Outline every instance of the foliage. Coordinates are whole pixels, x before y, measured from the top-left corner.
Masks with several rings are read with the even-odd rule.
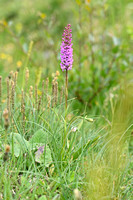
[[[132,80],[133,76],[132,72],[133,56],[133,27],[132,29],[133,7],[132,0],[95,0],[74,0],[70,1],[52,0],[45,1],[41,0],[26,0],[20,1],[0,0],[0,7],[0,118],[0,199],[13,200],[24,199],[54,199],[74,199],[83,197],[83,199],[111,199],[132,200],[132,186],[133,182],[132,175],[133,168],[132,163],[133,149],[132,126]],[[67,24],[71,24],[72,30],[74,60],[72,69],[68,75],[68,105],[67,110],[65,107],[64,90],[65,77],[60,68],[60,49],[63,29]],[[2,115],[6,108],[7,115]]]

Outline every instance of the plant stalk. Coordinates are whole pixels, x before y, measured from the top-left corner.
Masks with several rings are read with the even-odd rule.
[[[68,91],[68,70],[66,68],[66,79],[65,92],[65,107],[67,110],[67,105]]]

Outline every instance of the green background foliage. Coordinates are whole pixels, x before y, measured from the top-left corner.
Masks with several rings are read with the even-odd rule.
[[[74,199],[74,189],[77,187],[82,194],[84,199],[96,200],[108,199],[131,200],[133,195],[132,190],[133,181],[132,176],[133,166],[132,162],[133,150],[132,125],[133,75],[132,71],[133,63],[133,4],[132,0],[69,0],[65,1],[61,0],[0,0],[0,76],[2,76],[2,91],[0,97],[0,198],[8,200],[17,199],[43,199],[62,199],[60,200]],[[58,100],[61,95],[61,89],[65,84],[65,72],[62,72],[60,66],[60,48],[63,30],[67,24],[71,24],[72,28],[73,48],[73,68],[68,74],[68,109],[66,110],[64,106],[64,99],[55,106],[49,106],[49,98],[51,105],[53,100],[52,88],[53,80],[56,76],[58,83]],[[4,118],[2,114],[7,106],[8,99],[7,90],[7,78],[9,78],[10,86],[10,99],[12,95],[11,85],[14,80],[12,74],[18,70],[18,77],[14,95],[15,102],[13,107],[11,98],[11,110],[9,114],[9,127],[6,131]],[[25,75],[27,68],[29,69],[29,76],[28,83],[26,82]],[[6,153],[5,144],[10,144],[10,152]],[[48,92],[46,86],[46,80],[49,76],[49,81]],[[30,97],[29,89],[33,85],[33,93]],[[22,104],[22,87],[24,90],[24,101]],[[37,107],[41,97],[41,110]],[[43,89],[42,85],[44,79],[45,85]],[[38,99],[36,104],[36,92]],[[24,103],[24,112],[22,107]]]

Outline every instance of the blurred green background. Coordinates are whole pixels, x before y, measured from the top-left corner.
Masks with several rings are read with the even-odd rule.
[[[41,79],[44,79],[48,76],[52,77],[52,74],[58,70],[61,74],[59,80],[61,84],[60,85],[64,83],[64,73],[61,72],[60,65],[60,45],[64,28],[69,22],[72,26],[74,57],[73,69],[69,74],[69,92],[70,98],[76,97],[78,101],[75,101],[74,108],[80,107],[84,109],[85,104],[90,110],[93,104],[96,108],[94,112],[98,112],[102,105],[104,104],[106,109],[108,98],[111,94],[113,95],[121,79],[132,70],[133,58],[133,29],[132,25],[133,19],[133,4],[132,0],[95,0],[69,0],[65,1],[61,0],[25,0],[21,1],[17,0],[0,0],[0,74],[6,78],[11,70],[15,70],[21,66],[20,74],[23,75],[23,69],[29,67],[33,85],[37,82],[38,86]],[[29,49],[32,40],[33,42],[32,49],[29,56]],[[22,80],[20,77],[19,81],[21,84]]]

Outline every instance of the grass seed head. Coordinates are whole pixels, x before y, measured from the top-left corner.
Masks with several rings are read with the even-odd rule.
[[[10,151],[10,146],[8,145],[6,145],[5,150],[6,153],[9,153]]]
[[[6,108],[3,112],[3,113],[4,120],[7,120],[9,118],[8,111]]]
[[[82,195],[80,191],[78,189],[74,189],[74,199],[77,200],[82,200]]]
[[[9,125],[9,113],[7,109],[6,108],[3,112],[4,124],[6,131],[8,129]]]

